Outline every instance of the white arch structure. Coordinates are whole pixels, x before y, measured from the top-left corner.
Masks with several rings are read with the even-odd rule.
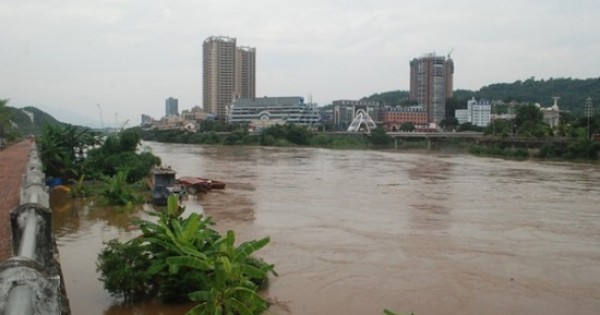
[[[376,128],[376,125],[370,116],[363,109],[359,109],[356,113],[356,115],[354,119],[347,129],[348,132],[359,132],[361,129],[362,125],[365,129],[368,134],[371,130]]]

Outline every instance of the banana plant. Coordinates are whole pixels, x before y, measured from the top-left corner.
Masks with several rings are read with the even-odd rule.
[[[262,313],[268,306],[267,302],[257,293],[259,287],[252,279],[265,279],[269,271],[275,274],[273,265],[262,264],[257,266],[251,263],[250,258],[252,254],[267,245],[271,241],[268,237],[258,240],[246,242],[237,247],[235,245],[235,233],[230,230],[227,235],[215,242],[213,250],[206,253],[206,259],[203,264],[198,264],[198,261],[184,256],[167,258],[171,271],[175,271],[183,266],[213,271],[207,274],[208,289],[195,291],[188,295],[191,300],[199,303],[187,313],[190,314],[235,314],[250,315]]]
[[[150,260],[144,274],[153,280],[147,284],[157,289],[158,295],[165,300],[176,300],[182,296],[198,303],[188,314],[225,314],[246,315],[259,314],[268,308],[267,303],[257,292],[269,273],[276,275],[273,266],[251,256],[270,242],[268,237],[243,243],[236,247],[234,231],[228,231],[224,237],[209,227],[212,223],[211,219],[194,213],[185,218],[180,217],[185,208],[178,206],[177,198],[173,196],[168,198],[168,210],[163,213],[149,213],[159,218],[156,223],[143,220],[137,221],[143,234],[134,241],[142,247],[142,251]]]
[[[128,171],[119,171],[117,174],[111,177],[104,177],[104,186],[101,193],[110,204],[115,205],[131,205],[142,200],[137,196],[126,182],[128,174]]]
[[[182,218],[181,215],[185,209],[178,205],[178,200],[176,196],[170,195],[167,201],[167,213],[162,213],[150,212],[149,215],[158,216],[158,223],[144,220],[137,222],[143,233],[142,238],[147,245],[147,250],[152,253],[155,261],[149,270],[152,275],[166,270],[168,266],[166,259],[170,257],[187,256],[191,258],[203,260],[207,258],[204,252],[211,248],[213,243],[219,238],[218,232],[208,227],[213,224],[211,219],[195,213],[190,214],[187,218]]]

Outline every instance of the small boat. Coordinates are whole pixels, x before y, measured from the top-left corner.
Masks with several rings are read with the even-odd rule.
[[[166,205],[168,196],[172,194],[176,195],[180,195],[184,192],[181,186],[177,182],[176,177],[176,172],[170,167],[160,167],[156,166],[151,169],[148,184],[152,192],[152,202],[157,205]]]
[[[191,177],[182,177],[177,180],[180,186],[184,188],[189,193],[205,192],[212,189],[224,189],[226,185],[224,182],[198,177]]]

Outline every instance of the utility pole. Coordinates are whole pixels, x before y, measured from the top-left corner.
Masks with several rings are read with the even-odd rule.
[[[587,119],[587,129],[588,139],[591,139],[590,120],[590,119],[592,115],[592,98],[590,97],[589,96],[586,100],[585,112]]]

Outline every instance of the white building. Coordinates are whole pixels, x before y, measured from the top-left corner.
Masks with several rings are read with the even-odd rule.
[[[537,104],[536,104],[540,109],[543,115],[543,122],[547,124],[552,128],[554,128],[558,126],[560,121],[560,110],[558,104],[559,97],[553,97],[554,101],[553,107],[543,108]]]
[[[467,102],[467,109],[455,110],[455,116],[459,123],[461,124],[469,122],[476,126],[485,127],[490,123],[491,119],[491,106],[492,108],[491,102],[484,100],[477,101],[473,98]]]
[[[314,126],[320,123],[320,115],[313,104],[308,104],[304,103],[304,98],[300,97],[264,97],[252,99],[237,99],[230,105],[228,113],[228,123],[249,123],[256,120],[280,120],[289,123]]]

